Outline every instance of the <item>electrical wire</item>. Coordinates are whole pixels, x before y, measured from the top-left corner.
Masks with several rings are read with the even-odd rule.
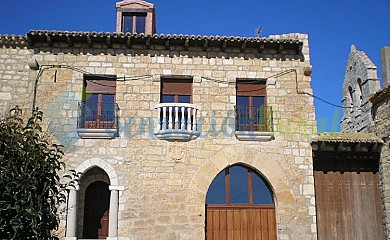
[[[107,78],[107,75],[101,74],[95,74],[79,68],[73,66],[67,65],[60,64],[56,65],[42,65],[39,70],[39,71],[35,80],[33,105],[32,109],[34,112],[36,100],[36,90],[39,79],[45,70],[56,68],[61,68],[68,69],[85,74],[89,74],[99,78],[99,77],[103,78]],[[258,80],[259,82],[271,78],[278,78],[284,75],[291,73],[295,73],[296,92],[299,94],[304,94],[312,97],[329,105],[340,108],[346,109],[350,109],[355,107],[346,107],[339,105],[333,103],[315,95],[304,91],[299,91],[298,80],[298,74],[296,69],[290,69],[283,71],[268,77],[264,79],[264,78]],[[124,77],[119,77],[111,78],[117,81],[137,80],[141,79],[145,79],[153,77],[158,75],[140,75],[142,76],[129,77],[123,76]],[[229,84],[229,82],[223,80],[219,80],[211,77],[201,76],[201,79],[209,80],[218,83],[222,83]],[[265,89],[264,87],[260,89],[244,91],[239,92],[250,92],[257,91]],[[103,84],[99,83],[93,82],[99,85],[109,87],[113,87]]]
[[[354,107],[346,107],[332,103],[324,99],[314,95],[314,94],[309,93],[304,91],[299,91],[298,80],[298,74],[296,70],[297,69],[290,69],[285,71],[274,75],[268,78],[276,78],[284,75],[290,73],[294,72],[295,74],[296,92],[299,94],[303,94],[308,95],[323,102],[332,106],[344,109],[350,109]]]

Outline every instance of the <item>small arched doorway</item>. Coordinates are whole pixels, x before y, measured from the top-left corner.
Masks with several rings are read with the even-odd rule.
[[[84,173],[84,174],[80,181],[79,209],[79,238],[88,239],[106,239],[108,236],[110,198],[110,192],[109,188],[110,182],[108,175],[104,170],[98,167],[93,167]]]
[[[88,239],[104,239],[108,237],[108,215],[110,195],[108,184],[102,181],[95,181],[88,186],[85,193],[85,199],[83,229],[83,238]]]
[[[268,183],[256,172],[252,169],[241,165],[234,165],[225,169],[218,174],[210,185],[206,198],[206,236],[207,240],[211,240],[224,239],[229,240],[252,239],[272,240],[276,239],[276,221],[275,206],[273,198],[273,193]]]

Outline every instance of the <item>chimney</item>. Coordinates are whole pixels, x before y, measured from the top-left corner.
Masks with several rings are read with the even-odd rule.
[[[383,87],[390,85],[390,47],[386,46],[383,48],[382,48],[380,53],[381,57],[382,73]]]
[[[117,21],[116,24],[116,32],[122,32],[139,33],[137,34],[143,33],[146,35],[151,35],[156,33],[155,14],[155,9],[153,4],[145,1],[139,0],[125,0],[117,3],[116,4]]]

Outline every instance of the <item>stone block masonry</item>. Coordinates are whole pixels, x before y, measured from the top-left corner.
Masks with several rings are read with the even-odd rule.
[[[27,64],[28,60],[32,58],[33,52],[25,47],[21,48],[14,48],[10,46],[1,46],[0,49],[0,110],[1,114],[5,113],[13,107],[17,105],[25,107],[32,101],[32,94],[31,96],[33,82],[32,80],[33,74],[28,71],[28,66]],[[29,113],[30,113],[31,109],[28,109]]]
[[[379,137],[383,139],[384,143],[382,148],[380,160],[380,167],[382,191],[382,201],[384,212],[384,225],[386,236],[389,237],[390,235],[390,188],[389,190],[390,182],[390,85],[382,89],[372,96],[371,101],[373,104],[373,119],[376,123],[375,132]]]
[[[253,168],[272,186],[276,210],[277,239],[316,239],[316,220],[311,141],[311,135],[316,132],[313,98],[308,95],[297,93],[296,89],[312,93],[310,86],[311,78],[303,73],[310,66],[307,34],[291,34],[286,37],[303,42],[302,54],[298,56],[294,49],[265,49],[261,52],[257,49],[226,48],[224,52],[218,47],[211,46],[204,50],[203,46],[167,46],[153,45],[148,49],[143,45],[112,44],[111,49],[104,44],[94,44],[74,43],[71,47],[66,44],[54,42],[51,46],[44,42],[36,42],[33,46],[13,48],[2,47],[0,77],[2,84],[2,109],[19,102],[26,110],[31,109],[31,102],[22,99],[32,99],[32,87],[36,72],[30,71],[24,64],[30,58],[34,58],[42,65],[64,65],[73,67],[46,70],[39,80],[37,91],[37,106],[44,111],[44,127],[66,148],[65,159],[68,168],[88,170],[96,166],[107,172],[107,176],[100,172],[89,172],[88,179],[100,179],[113,186],[113,178],[122,188],[113,188],[118,196],[117,229],[116,239],[205,239],[205,208],[206,194],[213,179],[228,166],[239,164]],[[119,135],[113,139],[81,139],[77,134],[77,103],[82,100],[84,75],[82,71],[97,75],[117,75],[115,99],[119,107]],[[201,132],[197,139],[185,142],[159,140],[154,135],[158,114],[154,107],[161,99],[161,77],[192,77],[192,103],[200,107],[198,125]],[[240,141],[234,136],[235,129],[236,79],[261,79],[268,78],[266,86],[267,103],[273,110],[274,138],[269,142]],[[77,236],[81,239],[83,228],[83,204],[79,204],[78,215]],[[79,203],[86,192],[81,183],[78,198]],[[20,61],[6,61],[24,56]],[[296,74],[289,69],[296,69]]]

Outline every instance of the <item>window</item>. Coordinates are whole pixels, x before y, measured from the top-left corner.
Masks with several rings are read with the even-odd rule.
[[[115,109],[116,76],[99,77],[87,76],[84,82],[85,86],[84,98],[83,102],[84,106],[85,122],[85,128],[105,128],[109,129],[115,127]]]
[[[362,103],[362,83],[360,77],[357,81],[356,86],[356,96],[357,106],[360,107]]]
[[[353,112],[353,108],[355,104],[354,94],[351,86],[349,86],[348,89],[350,106],[351,106],[350,111]]]
[[[80,137],[100,137],[98,138],[107,137],[112,138],[117,128],[117,113],[118,109],[115,98],[116,88],[116,76],[108,75],[103,76],[91,75],[85,75],[84,80],[82,100],[79,104],[78,115],[78,123],[77,130]],[[112,131],[95,131],[100,129],[106,130],[111,129]],[[93,135],[98,132],[103,134]],[[92,129],[97,129],[94,131],[90,131]]]
[[[265,81],[259,80],[237,80],[236,107],[236,131],[269,131],[271,126],[270,119],[271,110],[266,106],[266,86]]]
[[[160,104],[156,105],[158,119],[157,120],[157,130],[155,133],[156,138],[172,141],[187,141],[192,140],[198,137],[200,133],[197,127],[197,121],[198,107],[192,103],[192,77],[180,77],[162,78],[161,83],[161,87]]]
[[[191,103],[192,101],[192,79],[162,79],[161,86],[161,103]]]
[[[218,174],[210,185],[206,198],[206,204],[216,204],[229,205],[233,204],[256,205],[273,205],[273,194],[268,185],[262,178],[262,177],[251,169],[240,165],[234,165],[228,168],[227,168]]]
[[[188,103],[188,104],[192,103],[192,79],[162,79],[161,94],[161,103]],[[188,122],[189,122],[187,109],[180,107],[176,106],[177,108],[177,114],[175,114],[176,108],[173,113],[169,114],[169,107],[166,111],[168,119],[171,115],[173,124],[173,128],[175,128],[175,122],[183,123],[184,128],[187,128]],[[169,123],[169,118],[167,122]],[[177,117],[177,122],[176,120]]]
[[[139,33],[145,33],[146,21],[146,13],[126,13],[128,14],[124,14],[122,20],[122,32]]]

